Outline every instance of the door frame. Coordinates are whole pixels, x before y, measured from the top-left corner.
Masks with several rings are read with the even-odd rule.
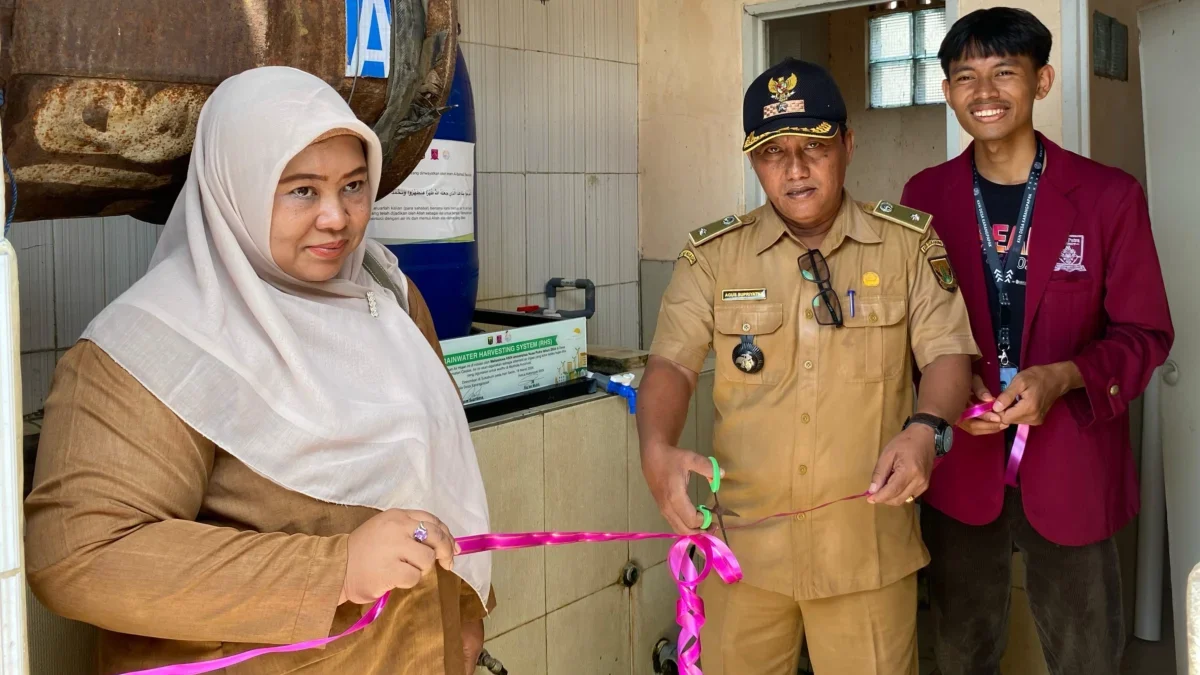
[[[1086,157],[1090,157],[1090,93],[1091,65],[1091,14],[1089,10],[1089,0],[1061,0],[1061,35],[1056,37],[1061,46],[1061,61],[1058,80],[1062,93],[1062,136],[1063,147]]]
[[[1156,572],[1164,570],[1164,556],[1170,564],[1170,591],[1168,599],[1173,615],[1176,669],[1180,673],[1195,673],[1200,665],[1189,638],[1196,630],[1200,619],[1200,613],[1188,611],[1195,588],[1196,571],[1200,566],[1193,563],[1194,558],[1180,559],[1196,549],[1188,549],[1184,536],[1170,537],[1171,527],[1188,520],[1179,515],[1181,509],[1172,510],[1171,505],[1180,506],[1178,498],[1171,500],[1168,495],[1189,492],[1190,484],[1186,489],[1173,490],[1183,479],[1174,478],[1171,472],[1162,477],[1162,493],[1157,495],[1142,494],[1143,503],[1148,499],[1162,500],[1161,509],[1165,515],[1166,547],[1162,540],[1148,539],[1144,541],[1139,537],[1138,574],[1142,576],[1144,564]],[[1144,57],[1143,23],[1148,12],[1180,4],[1181,0],[1160,0],[1137,7],[1137,45],[1142,86],[1142,105],[1143,121],[1147,129],[1144,135],[1144,150],[1146,161],[1146,194],[1152,222],[1155,217],[1155,198],[1148,110],[1151,104],[1146,92],[1147,61]],[[1156,397],[1156,407],[1145,406],[1143,416],[1161,417],[1163,413],[1160,406],[1166,396],[1165,392]],[[1159,440],[1162,457],[1158,469],[1166,471],[1169,448],[1164,438]],[[1162,367],[1152,374],[1152,386],[1158,385],[1165,371]],[[1162,630],[1154,615],[1149,628]],[[1173,347],[1166,363],[1170,364],[1177,347]],[[1143,627],[1135,623],[1135,630]],[[1166,425],[1160,420],[1160,428]],[[1143,446],[1143,458],[1147,450]]]
[[[1062,111],[1063,147],[1085,156],[1090,156],[1090,17],[1087,0],[1061,0],[1061,22],[1060,35],[1055,36],[1061,50],[1061,62],[1058,69],[1058,85],[1062,87]],[[742,26],[743,94],[768,65],[769,49],[766,22],[809,14],[828,12],[874,4],[882,0],[773,0],[743,6]],[[748,159],[744,158],[744,205],[746,212],[766,202],[765,196]],[[964,134],[951,109],[946,106],[946,138],[947,160],[956,157],[966,148]],[[959,0],[945,0],[947,21],[950,25],[959,18]]]
[[[19,310],[16,251],[0,226],[0,673],[27,674],[29,665],[28,633],[24,563],[24,490],[23,443],[23,418],[21,392]],[[0,214],[6,213],[5,206],[11,197],[5,184],[0,186]],[[0,142],[0,156],[4,150]]]

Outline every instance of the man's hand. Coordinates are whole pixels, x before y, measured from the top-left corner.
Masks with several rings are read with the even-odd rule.
[[[890,441],[883,451],[872,475],[868,503],[895,506],[904,505],[910,497],[919,497],[928,487],[935,457],[934,430],[923,424],[912,424]]]
[[[483,648],[484,638],[484,620],[464,622],[462,628],[462,634],[465,663],[465,675],[474,675],[477,669],[478,660]]]
[[[1004,425],[1023,424],[1035,426],[1043,423],[1046,415],[1057,400],[1070,390],[1082,386],[1082,376],[1073,362],[1061,362],[1043,366],[1035,366],[1018,372],[1006,389],[995,399],[993,410],[1000,415],[1000,420]]]
[[[697,534],[704,520],[687,494],[692,472],[700,475],[711,481],[713,477],[713,466],[710,460],[698,454],[678,448],[665,445],[644,448],[642,455],[642,469],[649,488],[662,514],[677,535]]]
[[[958,425],[961,429],[974,436],[988,435],[1004,430],[1008,425],[1003,422],[1000,413],[993,410],[985,413],[979,417],[961,421]],[[995,398],[990,392],[979,375],[973,375],[972,388],[974,398],[983,403],[994,402]]]

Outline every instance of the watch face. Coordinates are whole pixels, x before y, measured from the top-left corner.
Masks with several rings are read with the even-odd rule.
[[[953,442],[953,427],[948,425],[947,425],[938,436],[940,436],[938,445],[940,446],[938,449],[941,454],[944,454],[950,450]]]

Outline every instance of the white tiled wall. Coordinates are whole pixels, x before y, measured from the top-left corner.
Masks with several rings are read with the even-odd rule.
[[[117,297],[145,272],[162,227],[124,217],[14,223],[9,235],[18,257],[20,290],[23,409],[30,413],[42,407],[58,357],[75,342],[91,320],[106,304]]]
[[[589,278],[597,285],[597,314],[589,324],[590,343],[632,347],[639,345],[637,118],[637,0],[460,0],[461,39],[475,95],[478,141],[481,282],[480,307],[512,309],[520,305],[545,305],[544,284],[550,277]],[[560,294],[558,306],[571,310],[583,307],[582,292]]]

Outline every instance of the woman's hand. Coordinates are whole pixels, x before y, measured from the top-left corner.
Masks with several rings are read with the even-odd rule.
[[[395,588],[405,589],[415,587],[425,574],[432,570],[435,562],[448,571],[453,568],[453,557],[459,550],[448,528],[436,517],[424,511],[406,510],[389,510],[376,515],[361,525],[349,536],[347,570],[339,603],[369,604]],[[416,540],[416,534],[421,525],[428,532],[423,543]]]

